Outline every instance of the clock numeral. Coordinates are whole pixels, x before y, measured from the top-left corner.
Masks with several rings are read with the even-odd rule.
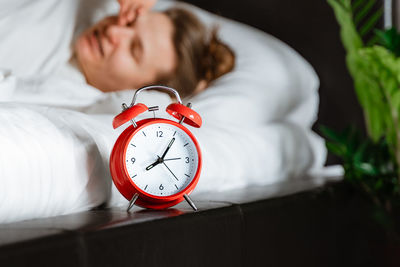
[[[189,157],[185,157],[185,163],[189,163]]]
[[[163,137],[163,132],[161,131],[156,131],[156,136],[159,137]]]
[[[135,162],[135,158],[133,156],[131,159],[132,164],[136,163]]]
[[[162,190],[164,189],[164,186],[161,184],[160,183],[159,189]]]
[[[144,189],[145,191],[147,189],[148,185],[146,185]]]
[[[184,147],[188,145],[190,143],[186,143],[184,146]]]

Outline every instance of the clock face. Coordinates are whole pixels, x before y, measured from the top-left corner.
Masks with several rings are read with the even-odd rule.
[[[134,183],[143,191],[148,194],[161,197],[174,195],[185,189],[191,183],[197,172],[199,159],[197,150],[195,144],[189,135],[182,129],[174,125],[167,123],[154,123],[142,128],[132,136],[127,147],[125,157],[126,170]]]

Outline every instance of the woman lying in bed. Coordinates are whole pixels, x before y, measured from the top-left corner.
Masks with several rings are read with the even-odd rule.
[[[178,8],[169,9],[163,12],[151,12],[150,8],[155,4],[156,0],[119,0],[121,6],[119,15],[107,17],[85,31],[78,39],[75,44],[76,58],[80,69],[86,79],[87,83],[105,92],[136,88],[154,84],[163,84],[177,89],[183,97],[195,94],[205,89],[209,83],[233,69],[234,63],[234,55],[231,49],[217,38],[215,29],[209,32],[203,24],[189,11]]]
[[[129,89],[155,83],[161,83],[177,88],[183,96],[191,96],[208,86],[208,89],[190,99],[196,111],[202,116],[204,123],[201,129],[191,129],[201,145],[203,162],[202,175],[194,193],[208,196],[210,192],[236,189],[251,186],[285,182],[294,177],[301,177],[322,167],[326,156],[323,140],[312,132],[311,127],[317,116],[318,104],[318,78],[310,65],[292,49],[275,38],[248,26],[206,12],[188,4],[159,0],[155,9],[168,10],[160,13],[149,11],[150,6],[142,7],[137,0],[122,3],[121,10],[115,0],[78,0],[62,1],[48,0],[36,1],[16,0],[0,3],[0,9],[3,16],[0,22],[0,66],[12,70],[12,74],[0,82],[0,223],[65,214],[86,210],[104,204],[111,206],[127,205],[127,201],[112,184],[108,166],[110,152],[119,133],[112,128],[112,120],[121,110],[121,103],[131,100],[133,93]],[[172,103],[166,94],[159,92],[147,92],[145,105],[165,105]],[[178,6],[190,10],[206,25],[219,25],[219,38],[235,50],[235,58],[229,48],[220,42],[213,31],[208,32],[189,12],[174,8]],[[74,61],[81,71],[69,64],[71,38],[76,38]],[[82,31],[100,19],[111,14],[117,14],[119,9],[119,16],[106,18],[80,35]],[[110,2],[111,6],[99,6],[103,2]],[[15,25],[16,30],[10,31],[10,25]],[[235,63],[234,71],[229,72]]]

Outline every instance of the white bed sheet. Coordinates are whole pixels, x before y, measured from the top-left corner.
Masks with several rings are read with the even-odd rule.
[[[0,175],[1,179],[0,196],[0,223],[33,218],[52,216],[87,210],[103,203],[113,206],[127,204],[112,184],[108,168],[109,153],[119,133],[111,128],[112,115],[88,115],[81,112],[51,107],[1,103],[0,108],[0,147]],[[315,135],[294,124],[286,123],[272,123],[267,125],[261,125],[248,131],[233,126],[206,124],[203,129],[193,130],[201,145],[204,160],[202,176],[193,194],[211,191],[221,191],[249,186],[270,184],[300,175],[321,164],[320,159],[316,159],[311,144]]]
[[[65,214],[89,209],[105,203],[111,206],[128,204],[112,184],[108,168],[109,155],[115,140],[122,129],[116,131],[111,128],[112,119],[120,111],[121,102],[130,103],[133,93],[129,91],[105,94],[85,84],[84,80],[77,70],[66,64],[71,53],[68,41],[85,25],[105,14],[117,10],[116,2],[97,1],[101,8],[91,16],[82,17],[78,14],[76,20],[71,20],[72,12],[84,11],[80,1],[31,1],[19,0],[6,3],[4,8],[0,8],[0,34],[6,37],[0,45],[0,67],[12,69],[14,75],[0,82],[0,211],[0,223]],[[199,129],[191,129],[201,144],[204,159],[202,176],[193,194],[234,189],[252,185],[264,185],[278,182],[322,169],[326,156],[323,140],[309,129],[316,118],[318,103],[318,79],[309,64],[291,49],[276,39],[247,26],[214,16],[190,6],[184,5],[195,11],[206,23],[219,22],[221,26],[221,35],[237,52],[238,65],[234,72],[220,79],[204,93],[192,99],[194,109],[202,115],[205,124]],[[141,95],[141,101],[149,105],[166,106],[170,101],[165,94],[150,92]],[[232,32],[244,34],[248,42],[227,38]],[[13,20],[21,26],[19,31],[8,32],[7,27]],[[44,48],[40,36],[44,37],[50,33],[51,38]],[[161,1],[157,9],[174,4],[170,1]],[[93,7],[94,1],[83,1],[84,5]],[[161,111],[158,116],[167,117]],[[24,31],[28,31],[32,34],[24,35]],[[35,15],[26,17],[27,13]],[[20,41],[25,39],[25,45]]]

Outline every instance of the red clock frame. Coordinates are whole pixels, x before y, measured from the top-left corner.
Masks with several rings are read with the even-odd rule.
[[[184,200],[184,194],[189,195],[193,190],[197,184],[200,176],[202,165],[202,157],[199,145],[193,134],[184,126],[174,121],[158,118],[149,118],[151,119],[146,119],[136,122],[138,127],[129,126],[118,138],[113,148],[110,158],[110,170],[113,181],[119,191],[127,200],[131,200],[134,194],[138,192],[139,196],[135,204],[145,208],[158,209],[164,209],[176,205]],[[167,123],[182,129],[191,139],[194,143],[198,153],[198,164],[196,173],[189,185],[181,191],[173,195],[167,196],[156,196],[148,193],[140,189],[132,180],[129,175],[125,165],[126,157],[126,151],[129,144],[129,140],[142,129],[148,126],[157,123]]]

